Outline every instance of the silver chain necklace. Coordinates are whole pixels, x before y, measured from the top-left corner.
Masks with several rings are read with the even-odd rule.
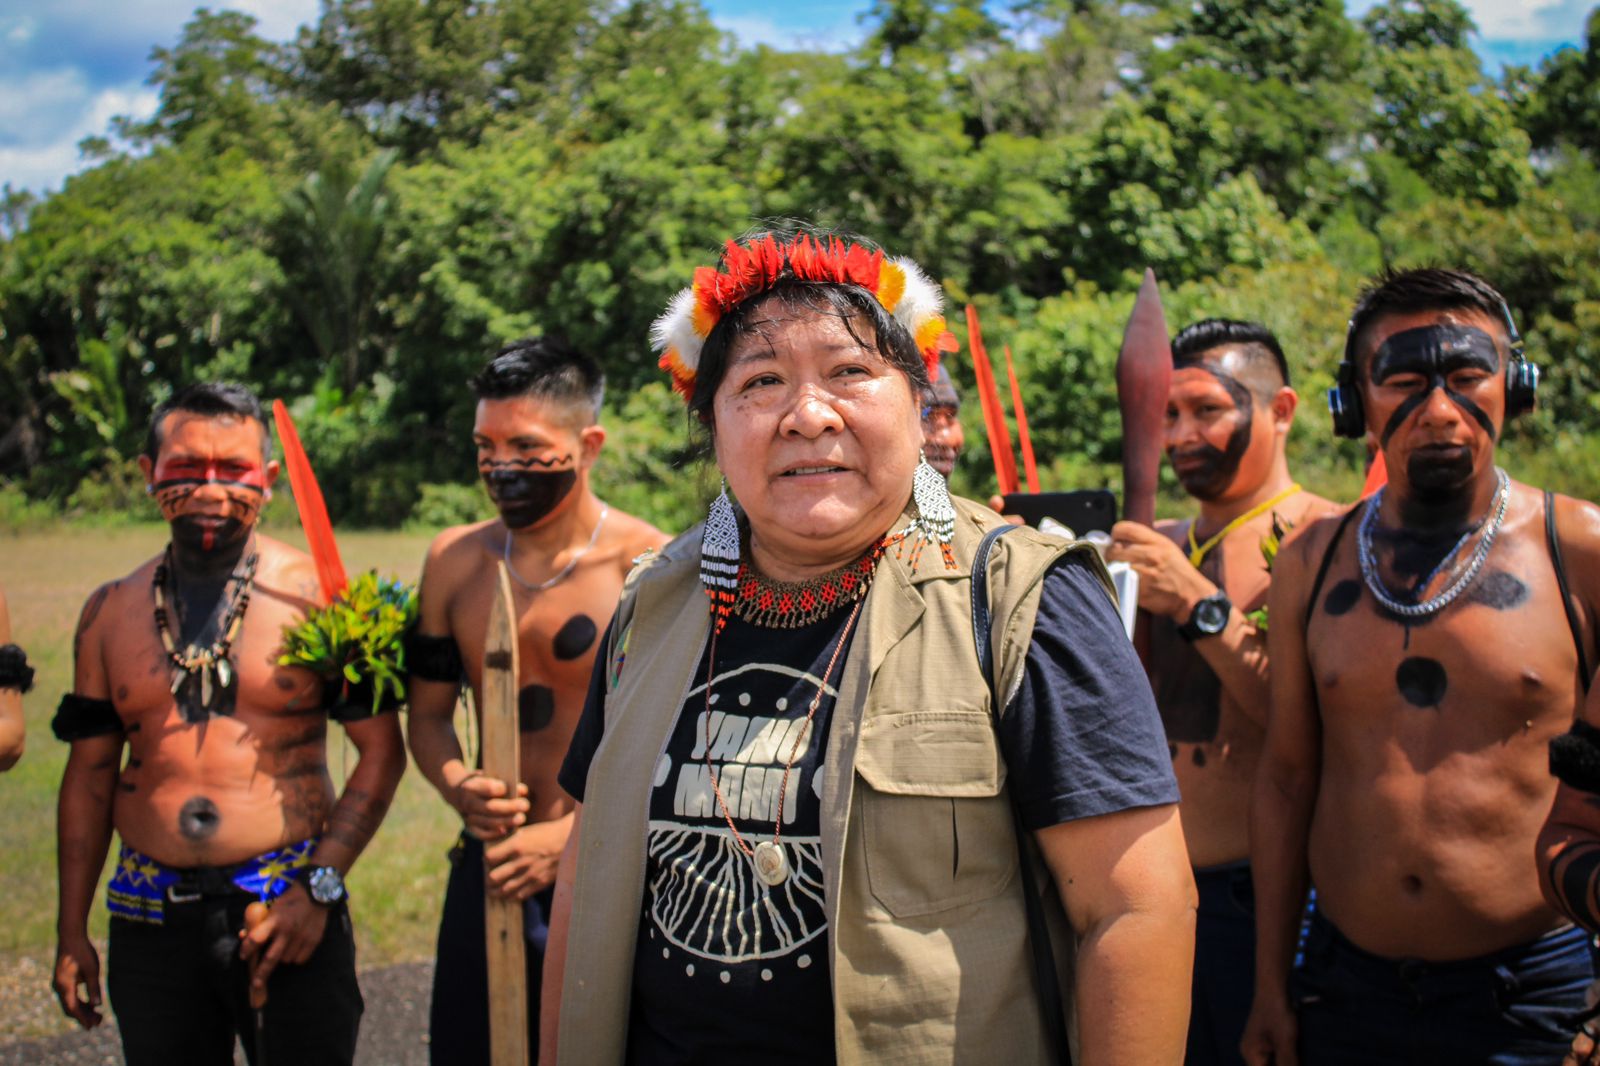
[[[1408,604],[1395,601],[1383,585],[1372,545],[1372,533],[1386,487],[1371,496],[1358,529],[1358,551],[1360,568],[1364,582],[1376,601],[1389,612],[1407,618],[1419,618],[1434,614],[1446,607],[1468,588],[1481,570],[1506,515],[1509,497],[1509,479],[1504,470],[1497,467],[1497,493],[1491,505],[1493,512],[1468,566],[1458,578],[1436,596],[1424,601]],[[1457,556],[1475,530],[1468,529],[1449,552],[1417,587],[1423,589]]]
[[[503,551],[503,560],[509,573],[524,587],[535,592],[545,591],[558,584],[570,575],[578,563],[594,546],[598,539],[609,512],[608,506],[603,505],[601,512],[588,543],[574,554],[566,565],[557,573],[542,583],[529,582],[517,571],[511,560],[512,535],[508,529]]]

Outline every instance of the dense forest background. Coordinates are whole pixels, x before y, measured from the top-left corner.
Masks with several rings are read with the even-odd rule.
[[[1332,443],[1320,398],[1341,352],[1345,315],[1363,279],[1385,265],[1448,264],[1478,268],[1503,289],[1546,379],[1540,412],[1508,433],[1505,458],[1515,473],[1571,493],[1600,498],[1600,11],[1589,15],[1585,46],[1489,77],[1469,45],[1472,21],[1454,0],[1393,0],[1352,21],[1340,0],[1022,0],[879,0],[863,13],[864,41],[855,51],[739,49],[696,2],[546,0],[324,0],[320,20],[286,45],[261,40],[247,15],[198,10],[177,45],[151,53],[159,110],[82,145],[94,164],[43,200],[7,188],[0,202],[0,524],[145,513],[134,457],[151,409],[183,381],[232,377],[290,403],[339,523],[439,525],[483,512],[468,440],[472,404],[465,380],[506,339],[552,330],[599,354],[610,376],[601,493],[673,529],[693,521],[706,480],[695,473],[686,422],[647,351],[648,322],[726,238],[767,217],[797,217],[858,230],[941,278],[954,305],[977,303],[991,351],[1012,345],[1048,487],[1114,486],[1121,445],[1110,369],[1142,269],[1158,272],[1172,328],[1208,314],[1260,318],[1283,338],[1304,403],[1292,450],[1301,480],[1347,499],[1360,483],[1360,445]],[[969,404],[969,443],[956,487],[985,495],[993,483],[975,404]],[[952,365],[970,395],[971,371],[963,351]]]

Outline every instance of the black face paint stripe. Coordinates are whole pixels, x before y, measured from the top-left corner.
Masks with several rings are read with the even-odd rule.
[[[1430,398],[1436,389],[1442,389],[1449,400],[1481,426],[1494,439],[1496,434],[1492,421],[1475,402],[1449,388],[1446,379],[1451,372],[1462,369],[1477,369],[1492,374],[1500,372],[1500,354],[1492,338],[1481,330],[1464,326],[1442,324],[1403,331],[1388,337],[1372,356],[1369,375],[1373,384],[1381,384],[1398,373],[1414,373],[1424,377],[1427,387],[1403,401],[1387,422],[1379,439],[1384,446],[1409,415]]]
[[[177,478],[157,482],[152,486],[158,494],[178,489],[186,489],[190,491],[206,485],[220,485],[232,488],[242,488],[257,494],[264,492],[263,487],[242,481],[217,478],[213,479],[197,478]]]
[[[547,470],[565,466],[573,462],[573,456],[569,454],[546,460],[535,457],[526,459],[484,460],[479,463],[479,469],[486,471],[500,469],[529,469],[536,467]]]
[[[1497,437],[1496,430],[1487,414],[1473,401],[1445,387],[1441,378],[1434,376],[1429,382],[1427,390],[1408,397],[1394,412],[1381,433],[1380,443],[1386,447],[1393,434],[1415,410],[1430,398],[1435,390],[1442,388],[1448,399],[1479,424],[1492,440]]]

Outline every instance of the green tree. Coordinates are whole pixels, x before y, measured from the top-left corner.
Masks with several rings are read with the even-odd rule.
[[[363,380],[364,354],[375,346],[369,331],[375,312],[375,273],[392,204],[383,185],[397,155],[393,149],[377,153],[358,174],[339,159],[311,174],[285,196],[281,263],[295,263],[297,283],[286,290],[323,360],[338,371],[338,384],[350,394]]]

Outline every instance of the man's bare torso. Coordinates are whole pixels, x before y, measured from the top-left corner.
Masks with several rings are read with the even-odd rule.
[[[1408,623],[1384,611],[1364,588],[1357,563],[1356,516],[1340,539],[1307,624],[1306,643],[1322,727],[1322,767],[1309,844],[1312,878],[1327,916],[1357,944],[1380,955],[1438,960],[1469,957],[1530,940],[1559,924],[1541,898],[1534,863],[1534,841],[1552,801],[1555,783],[1547,768],[1547,741],[1569,726],[1582,697],[1575,644],[1562,607],[1544,529],[1541,493],[1514,484],[1507,518],[1482,571],[1461,598],[1434,616]],[[1306,565],[1316,571],[1337,521],[1324,520],[1308,536]]]
[[[529,791],[529,822],[549,821],[570,812],[574,803],[555,780],[583,708],[596,652],[618,601],[623,581],[636,555],[663,540],[657,530],[633,517],[612,510],[593,548],[583,555],[569,575],[547,590],[535,591],[512,579],[513,603],[517,613],[519,664],[518,689],[521,775]],[[449,591],[445,610],[450,634],[459,648],[477,708],[481,708],[483,663],[488,616],[507,535],[502,523],[490,521],[440,534],[450,540],[439,558],[441,584]]]
[[[1253,708],[1252,715],[1224,688],[1197,648],[1182,638],[1171,619],[1152,618],[1150,661],[1152,683],[1166,730],[1181,795],[1180,810],[1191,861],[1201,868],[1247,859],[1249,852],[1249,808],[1255,772],[1266,734],[1261,724],[1266,708]],[[1327,501],[1303,491],[1235,530],[1205,557],[1200,571],[1227,594],[1237,610],[1248,615],[1266,602],[1270,579],[1260,542],[1272,532],[1272,513],[1294,529],[1307,524],[1331,506]],[[1187,552],[1190,521],[1160,523],[1156,528]]]
[[[172,694],[173,671],[154,621],[151,581],[159,559],[152,559],[126,577],[97,589],[85,609],[80,636],[95,629],[109,696],[122,722],[128,755],[119,777],[113,810],[114,827],[128,845],[166,864],[181,867],[232,864],[321,832],[335,796],[325,763],[326,720],[319,681],[306,670],[277,666],[283,628],[299,622],[316,597],[315,573],[309,557],[277,541],[258,536],[259,561],[249,604],[232,655],[238,686],[234,713],[186,723]]]

